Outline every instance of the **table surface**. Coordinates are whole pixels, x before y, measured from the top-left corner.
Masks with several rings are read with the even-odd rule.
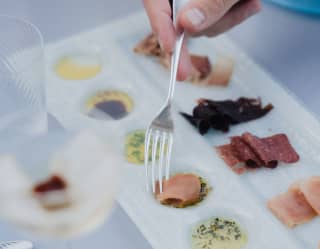
[[[273,5],[265,4],[261,13],[229,32],[230,37],[241,47],[259,64],[281,82],[304,102],[308,109],[320,116],[320,100],[319,96],[320,88],[319,74],[320,68],[320,17],[308,16],[283,9]],[[132,12],[142,9],[141,1],[124,0],[116,2],[109,0],[57,0],[53,1],[35,0],[2,0],[0,4],[0,14],[13,15],[28,19],[39,27],[43,34],[46,42],[52,42],[82,31],[88,30],[117,18],[123,17]],[[150,249],[151,247],[121,208],[116,204],[114,212],[103,227],[97,232],[63,245],[63,247],[82,248],[105,248],[106,243],[114,249],[130,248],[135,249]],[[22,234],[17,234],[15,230],[7,224],[0,223],[0,240],[11,240],[23,238]],[[41,248],[41,243],[36,248]],[[55,249],[57,244],[54,244]]]

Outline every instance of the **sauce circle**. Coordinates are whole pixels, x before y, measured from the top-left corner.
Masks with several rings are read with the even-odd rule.
[[[145,134],[146,130],[140,129],[142,130],[136,130],[131,132],[126,135],[125,142],[125,156],[127,160],[129,163],[138,164],[144,164],[144,160],[145,154],[144,155],[145,143]],[[159,158],[160,150],[160,146],[158,146],[156,154],[156,160],[160,159]],[[149,152],[149,160],[153,159],[151,154],[152,150],[152,146],[150,143]],[[166,154],[167,146],[165,146],[164,151],[165,149],[164,154]]]
[[[64,56],[58,60],[55,66],[55,71],[58,76],[63,79],[68,80],[84,80],[92,78],[99,74],[102,70],[102,64],[101,59],[97,56],[93,54],[85,53],[81,53],[76,54],[72,54]]]
[[[96,94],[88,99],[86,103],[86,115],[92,118],[100,120],[118,120],[123,118],[127,116],[133,109],[134,103],[131,97],[127,93],[119,91],[113,90],[107,90],[105,91],[101,91]]]
[[[209,249],[241,249],[247,244],[248,238],[246,233],[236,221],[230,218],[220,217],[212,217],[198,224],[193,228],[191,238],[191,249],[202,249],[204,248]]]

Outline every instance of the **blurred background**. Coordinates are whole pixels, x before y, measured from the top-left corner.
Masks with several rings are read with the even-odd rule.
[[[263,11],[231,31],[227,34],[258,63],[276,79],[281,82],[303,101],[308,109],[320,115],[320,100],[319,96],[320,86],[320,14],[308,14],[307,11],[315,12],[320,11],[320,7],[315,5],[310,7],[310,3],[320,2],[318,0],[310,1],[292,0],[272,0],[271,2],[281,2],[281,6],[269,2],[263,2]],[[118,18],[124,17],[136,11],[142,11],[142,1],[136,0],[123,0],[119,1],[103,0],[56,0],[52,1],[44,0],[0,0],[0,14],[15,16],[29,20],[41,29],[46,44],[80,32],[88,30]],[[79,239],[65,247],[80,248],[106,248],[105,241],[115,249],[125,248],[140,249],[147,249],[151,248],[118,204],[109,221],[96,233],[86,238]],[[14,231],[8,224],[0,223],[0,240],[17,239]],[[294,9],[303,9],[303,12],[285,8],[283,6],[293,5]],[[303,2],[309,2],[309,8],[303,8]]]

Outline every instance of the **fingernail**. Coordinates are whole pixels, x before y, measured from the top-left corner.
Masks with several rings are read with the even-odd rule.
[[[200,25],[201,24],[205,21],[205,14],[204,16],[203,12],[196,8],[194,8],[187,11],[186,15],[188,19],[191,23],[195,27]]]

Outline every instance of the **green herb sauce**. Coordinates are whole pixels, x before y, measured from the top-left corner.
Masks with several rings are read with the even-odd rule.
[[[138,164],[144,164],[144,153],[145,145],[144,147],[145,137],[145,130],[137,130],[130,133],[126,136],[125,147],[125,156],[127,160],[129,163]],[[150,144],[149,153],[149,160],[151,160],[152,147]],[[157,161],[158,160],[160,151],[160,148],[158,148],[156,156]],[[164,152],[165,153],[167,148],[165,145]]]

